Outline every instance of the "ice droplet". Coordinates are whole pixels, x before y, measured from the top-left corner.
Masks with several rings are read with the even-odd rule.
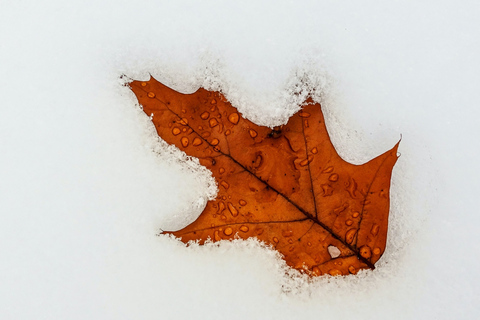
[[[329,253],[332,258],[338,258],[336,257],[340,256],[341,252],[336,246],[330,245],[327,249]]]

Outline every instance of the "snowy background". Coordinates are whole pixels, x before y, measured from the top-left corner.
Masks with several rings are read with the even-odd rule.
[[[480,125],[480,4],[476,1],[184,1],[1,1],[0,5],[0,319],[294,319],[472,319],[480,317],[479,232]],[[176,240],[156,236],[160,228],[184,225],[201,212],[199,205],[212,193],[212,178],[193,161],[185,161],[181,152],[167,148],[156,138],[154,129],[120,76],[147,80],[150,74],[181,92],[192,92],[200,86],[221,90],[245,116],[262,125],[280,125],[299,108],[293,92],[314,90],[322,103],[333,142],[346,160],[362,163],[393,146],[402,135],[399,160],[394,170],[388,248],[374,272],[365,272],[356,277],[307,279],[290,272],[275,253],[253,241],[186,248]]]

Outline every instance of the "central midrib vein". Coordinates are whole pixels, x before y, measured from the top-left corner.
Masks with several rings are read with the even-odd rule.
[[[273,191],[281,196],[298,210],[303,213],[306,217],[319,225],[324,229],[336,239],[349,249],[356,254],[357,258],[367,265],[371,270],[375,269],[375,266],[369,261],[360,255],[357,249],[347,243],[331,229],[317,218],[302,208],[282,193],[275,188],[271,186],[265,181],[253,173],[240,163],[234,158],[229,154],[222,153],[220,148],[218,152],[232,160],[236,164],[242,168],[247,172],[264,184]],[[166,108],[180,119],[183,118],[173,110],[169,108],[168,104],[159,99],[160,98],[155,97],[156,100],[163,104]],[[204,141],[209,145],[213,147],[210,143],[201,136],[196,130],[186,123],[186,125]],[[141,88],[144,92],[148,92],[142,88]],[[303,131],[303,123],[302,125],[302,133]],[[224,138],[228,140],[227,136]],[[312,186],[312,193],[313,191],[313,184]],[[314,193],[313,195],[314,199],[315,197]],[[304,139],[305,137],[303,133]],[[310,169],[309,172],[310,175]]]

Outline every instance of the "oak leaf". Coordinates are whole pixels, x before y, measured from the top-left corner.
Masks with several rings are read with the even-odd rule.
[[[372,269],[385,250],[388,224],[390,179],[393,167],[397,160],[398,142],[392,149],[362,165],[353,165],[340,158],[330,140],[320,105],[309,98],[301,110],[291,117],[287,124],[273,129],[257,125],[242,117],[221,93],[208,91],[201,88],[192,94],[181,94],[152,78],[148,81],[132,81],[130,86],[146,114],[151,116],[159,136],[168,143],[176,146],[190,156],[198,158],[201,164],[210,169],[219,186],[218,198],[209,202],[197,220],[181,230],[163,233],[172,234],[186,243],[193,240],[202,244],[208,241],[255,238],[271,246],[281,253],[289,266],[311,275],[342,275],[355,274],[362,269]]]

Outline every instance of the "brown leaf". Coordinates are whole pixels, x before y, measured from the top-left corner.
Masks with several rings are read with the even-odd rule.
[[[211,92],[201,88],[193,94],[181,94],[151,78],[148,82],[133,81],[130,85],[147,115],[153,115],[153,122],[160,137],[189,155],[198,158],[201,164],[211,170],[219,186],[219,191],[216,199],[207,203],[206,207],[196,221],[181,230],[165,233],[174,235],[186,243],[197,239],[201,245],[208,240],[215,241],[254,237],[279,250],[288,265],[311,275],[331,274],[336,275],[356,274],[360,269],[372,269],[385,250],[388,223],[390,182],[392,169],[397,159],[398,143],[389,151],[362,165],[353,165],[340,158],[329,139],[320,105],[308,98],[302,110],[291,117],[286,125],[272,129],[257,125],[242,117],[234,107],[218,92]]]

